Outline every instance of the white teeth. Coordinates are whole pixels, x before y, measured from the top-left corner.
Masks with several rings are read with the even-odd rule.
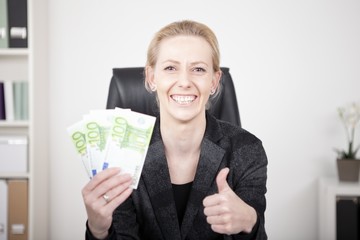
[[[172,96],[173,100],[175,100],[177,103],[182,104],[187,104],[193,102],[195,100],[195,96]]]

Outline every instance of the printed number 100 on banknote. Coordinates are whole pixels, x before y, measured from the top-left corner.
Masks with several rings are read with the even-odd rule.
[[[136,189],[138,184],[148,148],[152,134],[155,121],[155,117],[130,111],[125,112],[123,111],[115,111],[112,124],[109,135],[108,142],[107,155],[105,159],[105,165],[109,167],[120,167],[123,173],[129,173],[133,178],[132,187]]]

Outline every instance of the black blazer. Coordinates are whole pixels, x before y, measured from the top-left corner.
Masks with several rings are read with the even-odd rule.
[[[264,213],[266,206],[267,157],[260,140],[250,133],[241,128],[215,119],[207,113],[207,124],[204,138],[201,145],[201,152],[199,162],[181,227],[179,226],[171,182],[159,126],[159,118],[157,120],[144,165],[141,178],[137,189],[133,191],[131,197],[118,207],[113,213],[113,223],[108,239],[154,239],[175,240],[186,239],[190,240],[233,239],[267,239],[264,224]],[[239,197],[257,210],[258,218],[258,223],[251,234],[241,234],[231,236],[223,235],[213,232],[205,217],[202,202],[205,197],[217,192],[216,177],[219,171],[226,166],[230,168],[227,180],[230,186]],[[87,231],[87,238],[91,239],[91,234]]]

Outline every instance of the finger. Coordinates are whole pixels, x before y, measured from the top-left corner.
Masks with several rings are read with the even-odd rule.
[[[111,201],[107,204],[109,207],[108,209],[111,213],[130,196],[133,191],[133,189],[131,188],[126,188],[122,193],[118,195]]]
[[[220,195],[218,194],[214,194],[209,196],[208,196],[204,198],[203,202],[203,206],[206,207],[216,206],[217,205],[221,203]]]
[[[211,227],[211,229],[215,232],[222,234],[231,234],[230,227],[228,225],[220,224],[212,224]]]
[[[87,192],[90,192],[94,189],[102,182],[107,179],[120,173],[120,168],[109,168],[102,171],[93,177],[90,181],[84,188],[83,190]]]
[[[99,209],[99,214],[102,216],[107,217],[112,215],[113,211],[131,195],[133,189],[128,187],[132,184],[132,179],[130,178],[129,180],[109,191],[106,195],[108,198],[108,200],[104,199],[104,195],[99,196],[97,200],[93,205],[93,209]]]
[[[226,195],[217,193],[206,197],[203,201],[203,205],[204,207],[208,207],[220,205],[227,202],[228,200]]]
[[[216,178],[216,181],[219,193],[226,191],[230,188],[226,180],[227,176],[229,172],[229,168],[223,168],[218,174]]]
[[[89,191],[89,189],[83,189],[83,198],[85,202],[85,203],[93,205],[93,204],[97,205],[98,202],[99,204],[99,198],[103,198],[104,194],[105,194],[109,191],[116,186],[128,181],[131,181],[131,177],[129,174],[113,175],[113,172],[108,175],[112,177],[108,178],[104,178],[104,180],[95,186],[97,187],[92,190],[93,191]],[[104,203],[105,199],[100,199],[103,201],[100,201],[101,205],[105,204]],[[103,176],[99,176],[102,178],[103,180]]]
[[[207,217],[207,222],[212,225],[223,225],[228,223],[230,218],[228,214],[222,214],[224,215],[220,215]]]
[[[121,179],[119,178],[123,179],[118,182],[120,183],[116,185],[111,189],[106,192],[106,193],[99,197],[104,199],[103,203],[104,202],[107,204],[119,195],[121,195],[124,191],[128,189],[132,183],[132,179],[129,174],[129,176],[116,176],[116,178]],[[105,195],[106,197],[108,199],[105,199]]]
[[[102,182],[93,190],[93,194],[97,197],[102,197],[104,194],[109,195],[109,192],[113,189],[124,184],[127,184],[128,186],[131,184],[132,178],[129,174],[119,174],[121,175],[116,175],[108,179],[106,179]]]
[[[229,213],[230,211],[228,207],[219,205],[214,205],[216,206],[206,207],[204,209],[204,214],[209,217],[210,216],[217,216],[223,214]]]

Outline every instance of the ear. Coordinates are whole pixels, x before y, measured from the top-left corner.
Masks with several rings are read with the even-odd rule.
[[[220,70],[216,72],[215,72],[213,77],[212,84],[212,89],[217,89],[220,83],[221,77],[222,75],[222,71]]]
[[[146,66],[145,69],[145,83],[149,86],[150,90],[153,86],[156,86],[156,83],[154,81],[154,69],[150,66]]]

